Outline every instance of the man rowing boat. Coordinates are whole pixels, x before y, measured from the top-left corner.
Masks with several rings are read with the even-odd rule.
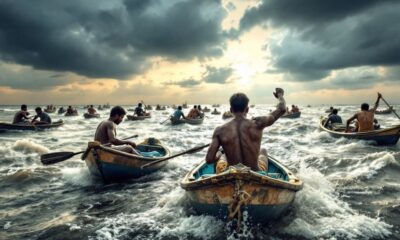
[[[275,110],[267,116],[257,117],[250,120],[246,118],[249,109],[248,105],[249,99],[244,93],[237,93],[231,96],[230,101],[230,109],[234,116],[234,119],[227,123],[215,129],[209,149],[206,158],[207,163],[214,163],[218,161],[217,166],[217,173],[223,171],[224,165],[234,165],[241,163],[251,168],[251,170],[256,171],[262,170],[267,171],[268,168],[266,158],[267,160],[266,151],[262,153],[263,155],[259,156],[263,129],[271,125],[285,113],[286,109],[286,104],[283,97],[284,93],[283,89],[277,87],[274,95],[279,101],[279,102]],[[222,147],[226,157],[226,162],[217,155],[220,145]]]
[[[349,132],[349,127],[350,123],[354,120],[357,120],[358,126],[358,132],[363,132],[370,131],[374,130],[374,116],[375,112],[379,105],[379,102],[382,97],[382,96],[378,91],[378,96],[374,106],[372,109],[369,109],[369,104],[364,102],[361,106],[361,111],[357,113],[347,120],[346,127],[346,132]]]
[[[109,119],[102,122],[97,127],[94,140],[99,142],[102,144],[106,144],[110,143],[118,146],[113,146],[113,148],[122,151],[135,154],[139,154],[136,149],[136,145],[133,141],[121,140],[116,137],[116,129],[117,125],[121,123],[123,119],[127,112],[120,106],[116,106],[111,109]]]
[[[16,113],[15,112],[14,118],[12,123],[15,124],[27,123],[29,119],[29,116],[28,118],[29,112],[27,110],[27,105],[23,104],[24,105],[21,105],[20,109],[21,110]]]

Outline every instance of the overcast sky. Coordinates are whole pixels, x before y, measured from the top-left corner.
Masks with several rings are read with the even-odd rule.
[[[301,104],[374,102],[377,91],[381,91],[389,102],[400,102],[400,0],[269,0],[259,1],[245,0],[229,1],[207,0],[67,0],[0,0],[0,104],[30,104],[96,104],[108,102],[115,104],[133,104],[140,100],[153,104],[160,103],[225,103],[233,92],[245,92],[253,103],[274,103],[272,93],[275,87],[284,87],[289,102]]]

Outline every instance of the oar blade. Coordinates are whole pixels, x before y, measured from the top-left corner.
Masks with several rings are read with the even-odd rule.
[[[41,155],[41,161],[43,165],[49,165],[57,163],[68,159],[77,154],[73,152],[56,152],[54,153],[50,153]]]

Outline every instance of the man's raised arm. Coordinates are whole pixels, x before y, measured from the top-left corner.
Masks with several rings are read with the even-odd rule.
[[[285,91],[281,88],[276,88],[275,92],[273,94],[278,100],[279,101],[277,105],[275,110],[267,116],[253,118],[253,120],[257,123],[258,127],[262,129],[271,125],[278,119],[283,115],[285,114],[286,110],[286,103],[283,97]]]

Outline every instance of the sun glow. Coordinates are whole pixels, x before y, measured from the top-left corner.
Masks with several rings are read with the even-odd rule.
[[[251,68],[246,64],[241,63],[234,66],[235,72],[238,78],[238,80],[237,82],[241,85],[249,85],[251,82],[251,78],[253,74],[253,72]]]

